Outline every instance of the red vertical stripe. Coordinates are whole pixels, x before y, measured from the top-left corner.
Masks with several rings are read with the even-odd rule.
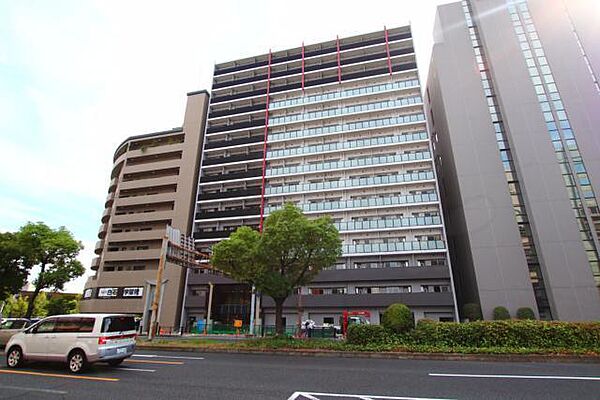
[[[268,59],[267,83],[266,96],[265,123],[264,134],[263,156],[262,173],[262,180],[261,199],[260,218],[259,231],[262,232],[263,228],[264,213],[265,191],[265,180],[266,166],[267,144],[268,135],[269,115],[270,91],[270,82],[271,72],[272,54],[270,49]]]
[[[392,70],[392,66],[390,53],[389,42],[389,38],[387,29],[384,25],[385,40],[387,56],[388,66],[389,72],[391,77],[393,71]]]
[[[338,81],[340,84],[342,79],[341,76],[341,68],[340,51],[340,47],[339,36],[336,36],[337,52],[338,73]]]
[[[305,54],[304,41],[302,44],[302,76],[301,80],[302,90],[304,93],[305,85]]]

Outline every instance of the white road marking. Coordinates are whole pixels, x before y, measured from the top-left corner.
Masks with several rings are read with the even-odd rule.
[[[152,369],[147,369],[129,368],[124,367],[122,368],[112,368],[110,369],[116,370],[133,371],[144,372],[148,372],[153,373],[157,371]]]
[[[133,357],[148,358],[167,358],[174,359],[195,360],[203,360],[206,358],[202,357],[198,357],[178,356],[168,356],[149,354],[135,354],[131,356]]]
[[[432,398],[412,397],[381,396],[373,395],[364,395],[331,393],[303,392],[295,392],[286,400],[300,400],[304,399],[313,400],[319,400],[319,396],[330,397],[339,397],[356,399],[371,400],[453,400],[451,399]]]
[[[429,373],[429,376],[440,377],[454,377],[477,378],[489,378],[512,379],[536,379],[559,380],[572,380],[595,381],[600,381],[600,377],[571,376],[557,376],[535,375],[496,375],[474,374],[457,374],[435,373]]]
[[[0,385],[0,389],[18,390],[22,391],[33,392],[38,392],[52,394],[66,394],[69,392],[65,391],[49,389],[38,388],[22,387],[18,386]]]

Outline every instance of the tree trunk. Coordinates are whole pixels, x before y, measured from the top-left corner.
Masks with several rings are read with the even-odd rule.
[[[30,319],[32,316],[34,309],[34,303],[41,289],[41,288],[36,287],[33,293],[29,299],[28,307],[26,313],[25,318]]]
[[[275,300],[274,298],[275,304],[275,312],[276,330],[276,334],[279,335],[283,335],[284,333],[283,318],[283,304],[285,300],[285,298],[281,299],[282,298],[276,298]]]

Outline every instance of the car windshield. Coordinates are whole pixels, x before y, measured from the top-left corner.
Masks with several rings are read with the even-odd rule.
[[[113,316],[111,317],[105,317],[102,324],[102,332],[105,333],[115,332],[130,331],[135,331],[135,324],[134,317],[130,316]]]

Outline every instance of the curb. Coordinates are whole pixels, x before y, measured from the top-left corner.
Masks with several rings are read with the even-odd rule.
[[[486,354],[430,353],[388,352],[365,352],[295,349],[276,350],[262,349],[222,349],[206,347],[158,346],[139,345],[135,348],[143,350],[216,353],[239,354],[262,354],[292,356],[330,357],[351,358],[394,359],[407,360],[405,359],[422,360],[449,361],[479,361],[502,362],[527,362],[550,363],[600,363],[600,356],[582,355],[548,355],[534,354],[530,355],[508,354]]]

